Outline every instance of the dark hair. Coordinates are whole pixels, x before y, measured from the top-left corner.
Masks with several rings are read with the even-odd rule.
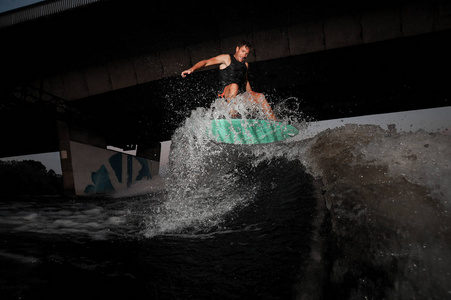
[[[243,40],[238,44],[239,49],[240,48],[244,46],[245,46],[251,50],[251,51],[253,50],[253,46],[249,41]]]

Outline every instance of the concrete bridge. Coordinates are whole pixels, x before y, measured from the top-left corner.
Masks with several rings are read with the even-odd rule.
[[[332,49],[367,44],[451,29],[451,2],[443,0],[437,1],[415,1],[367,1],[363,4],[345,4],[332,1],[308,1],[265,3],[244,2],[237,9],[231,5],[212,5],[210,1],[182,1],[178,4],[169,5],[158,2],[150,6],[142,1],[130,1],[125,5],[123,1],[101,1],[44,18],[4,27],[1,33],[8,47],[3,64],[8,65],[15,78],[40,87],[54,95],[70,101],[84,98],[176,75],[199,60],[219,54],[233,52],[236,42],[242,39],[250,40],[255,46],[256,52],[249,58],[249,62],[259,62]]]
[[[0,15],[0,33],[2,44],[7,45],[1,58],[2,73],[6,79],[1,85],[4,96],[19,86],[32,86],[45,93],[66,101],[75,109],[91,116],[98,121],[89,124],[74,122],[45,113],[39,116],[33,115],[33,109],[23,118],[21,108],[13,114],[2,108],[2,135],[14,140],[20,146],[8,148],[14,153],[35,152],[50,148],[67,153],[70,141],[105,148],[107,144],[137,143],[141,145],[138,155],[152,159],[158,154],[154,149],[158,142],[169,138],[172,128],[185,117],[190,107],[201,106],[210,101],[203,96],[211,92],[214,71],[207,70],[181,83],[180,72],[200,60],[222,53],[232,53],[238,40],[249,39],[256,47],[249,59],[254,90],[287,90],[304,102],[303,110],[311,112],[316,118],[328,118],[330,115],[315,115],[319,110],[338,113],[341,105],[346,108],[345,116],[369,112],[362,103],[369,99],[359,99],[359,92],[355,90],[339,99],[342,82],[337,83],[339,78],[356,80],[355,84],[367,89],[366,82],[371,81],[378,85],[396,82],[396,94],[400,90],[408,96],[395,98],[401,106],[390,108],[396,110],[447,105],[449,91],[441,87],[447,80],[432,74],[437,86],[432,87],[438,94],[435,100],[428,99],[412,104],[410,98],[417,96],[414,78],[406,83],[403,77],[413,76],[407,66],[420,61],[415,67],[423,77],[438,67],[418,57],[427,49],[425,56],[434,58],[444,67],[449,66],[447,39],[451,36],[451,1],[402,0],[398,1],[368,1],[364,3],[338,3],[334,1],[312,1],[265,3],[242,2],[236,7],[230,3],[213,4],[209,1],[186,1],[178,3],[157,2],[151,6],[145,1],[100,1],[62,0],[44,2]],[[399,63],[405,63],[397,69],[404,69],[403,73],[393,73],[391,69],[384,70],[385,75],[361,74],[362,69],[385,68]],[[202,94],[200,98],[187,105],[188,100],[174,100],[193,93]],[[383,105],[396,102],[387,98],[395,96],[378,95],[374,100]],[[318,97],[325,90],[334,90],[333,99],[325,100]],[[186,113],[174,117],[173,111],[180,106]],[[18,128],[38,128],[31,134]],[[2,96],[2,102],[15,102],[10,97]],[[44,138],[43,132],[52,132],[52,138]],[[410,93],[401,89],[407,85],[413,88]],[[14,122],[18,125],[13,129],[4,127]],[[352,60],[357,54],[366,58],[359,60]],[[355,70],[350,77],[340,75]],[[17,140],[33,141],[35,143],[21,143]],[[43,140],[47,147],[39,147]],[[401,48],[408,51],[396,53]]]

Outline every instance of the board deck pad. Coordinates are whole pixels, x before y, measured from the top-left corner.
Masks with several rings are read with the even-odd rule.
[[[276,142],[285,140],[298,134],[300,132],[294,126],[275,121],[260,120],[254,119],[214,119],[211,123],[211,132],[215,140],[219,142],[233,144],[260,144]]]

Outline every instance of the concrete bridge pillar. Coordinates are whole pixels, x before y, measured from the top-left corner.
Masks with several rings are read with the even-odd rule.
[[[57,132],[59,140],[59,144],[61,165],[63,177],[63,187],[66,193],[71,194],[75,194],[74,176],[73,171],[71,155],[70,142],[70,138],[69,129],[67,123],[60,121],[56,121]]]

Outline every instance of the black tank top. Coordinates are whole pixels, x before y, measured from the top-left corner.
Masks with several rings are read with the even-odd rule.
[[[245,62],[238,62],[233,55],[230,55],[231,59],[231,64],[224,69],[219,69],[219,92],[222,93],[227,85],[234,83],[238,84],[241,91],[245,90],[244,89],[245,76],[247,69]]]

